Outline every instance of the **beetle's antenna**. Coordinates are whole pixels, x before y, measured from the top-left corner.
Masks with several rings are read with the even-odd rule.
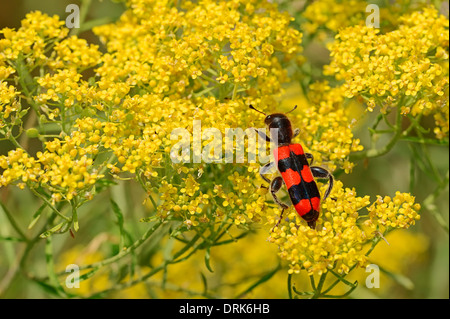
[[[250,108],[256,111],[265,115],[267,114],[263,112],[256,109],[253,105],[249,105],[249,109]]]
[[[290,113],[296,109],[297,107],[297,105],[295,105],[293,109],[290,111],[286,113],[286,114]]]

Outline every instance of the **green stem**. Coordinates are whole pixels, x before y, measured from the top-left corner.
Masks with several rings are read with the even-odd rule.
[[[315,283],[314,276],[312,275],[310,276],[308,277],[310,277],[310,281],[312,289],[315,291],[317,289]]]
[[[326,272],[322,274],[319,280],[319,282],[316,289],[315,288],[314,295],[310,298],[312,299],[316,299],[321,297],[322,293],[322,289],[325,282],[326,277],[328,273],[329,272]]]
[[[292,294],[292,283],[291,285],[292,279],[292,274],[288,274],[288,278],[287,282],[288,288],[288,295],[289,299],[293,299]]]
[[[52,286],[55,290],[58,295],[62,297],[67,297],[67,295],[64,290],[60,284],[57,276],[55,272],[55,269],[53,253],[53,241],[52,243],[53,238],[49,236],[46,240],[45,251],[46,262],[47,268],[47,272],[49,277],[49,281]]]
[[[394,146],[397,142],[402,136],[403,131],[402,130],[402,117],[400,109],[398,107],[397,112],[396,124],[393,128],[395,133],[392,137],[390,141],[383,147],[379,149],[371,149],[360,152],[354,153],[350,155],[350,160],[355,160],[367,158],[372,158],[381,156],[389,152]]]
[[[195,244],[195,242],[201,237],[197,233],[190,242],[178,251],[170,260],[166,260],[160,265],[154,268],[146,274],[134,280],[128,281],[124,283],[117,284],[110,288],[102,291],[90,297],[101,297],[110,292],[124,289],[128,288],[145,281],[157,273],[165,269],[170,264],[177,263],[182,261],[188,258],[192,255],[192,252],[185,257],[179,258],[182,255]],[[198,248],[194,247],[194,252]]]
[[[141,237],[141,238],[134,242],[131,246],[124,250],[120,252],[116,255],[112,257],[102,260],[102,261],[86,265],[80,267],[80,270],[92,268],[99,268],[108,265],[117,261],[134,251],[144,243],[161,225],[163,223],[159,221],[158,222],[148,229]]]
[[[448,235],[449,232],[449,226],[442,216],[439,212],[435,204],[435,201],[437,197],[439,197],[442,191],[447,188],[449,181],[449,172],[448,170],[441,184],[436,188],[434,192],[427,196],[423,202],[423,205],[426,210],[431,214],[441,227],[445,230]]]
[[[239,299],[243,298],[250,292],[254,289],[268,280],[274,276],[278,271],[281,267],[281,266],[279,263],[276,268],[270,271],[266,274],[265,274],[248,288],[244,291],[241,293],[237,295],[235,299]],[[290,299],[292,299],[292,293],[290,293]],[[290,278],[291,277],[288,277],[288,281]],[[290,284],[289,282],[289,286],[290,288]]]
[[[16,222],[12,215],[3,203],[0,202],[0,206],[8,219],[12,226],[23,240],[26,242],[30,241],[29,240],[27,237],[22,231]]]
[[[236,82],[233,89],[232,98],[232,100],[236,100],[235,99],[237,92],[238,85]]]
[[[21,146],[17,140],[13,135],[11,131],[9,132],[8,133],[8,138],[11,143],[17,148],[15,149],[20,149],[24,150],[27,154],[29,154],[25,149],[25,148]]]
[[[72,219],[64,215],[55,207],[53,205],[47,198],[35,190],[34,188],[30,187],[30,189],[34,194],[40,198],[59,216],[67,221],[72,221]]]

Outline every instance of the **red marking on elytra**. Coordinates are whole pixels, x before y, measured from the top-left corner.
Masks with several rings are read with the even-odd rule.
[[[286,186],[288,190],[291,186],[300,184],[301,180],[300,174],[296,171],[293,170],[289,168],[284,172],[281,173],[283,179],[286,185]]]
[[[291,144],[292,145],[289,145],[290,150],[291,150],[295,153],[293,154],[299,155],[303,155],[304,153],[302,146],[299,144]]]
[[[274,153],[275,160],[278,161],[289,157],[290,155],[290,151],[289,146],[282,146],[278,148],[277,149]]]
[[[318,197],[314,197],[309,200],[311,200],[312,206],[315,211],[319,211],[320,209],[320,198]]]
[[[299,215],[302,216],[310,212],[312,208],[311,205],[310,200],[308,199],[301,199],[295,206],[295,208]]]
[[[301,173],[302,180],[308,183],[314,181],[314,179],[310,169],[309,166],[307,166],[305,165],[302,170]]]

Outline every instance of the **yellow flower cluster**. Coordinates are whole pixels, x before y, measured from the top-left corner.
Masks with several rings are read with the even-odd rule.
[[[30,158],[26,152],[20,148],[16,150],[12,150],[8,152],[8,156],[0,156],[0,167],[4,170],[0,178],[0,186],[5,186],[17,180],[26,181],[30,179],[35,179],[37,175],[33,168],[34,164],[34,158]],[[25,185],[23,183],[18,186],[24,189]],[[32,168],[31,170],[28,168]]]
[[[177,187],[164,181],[161,182],[161,185],[158,190],[162,195],[160,198],[163,202],[158,207],[158,215],[162,218],[174,218],[183,220],[184,224],[188,230],[193,226],[198,226],[200,220],[203,224],[209,222],[209,218],[206,214],[208,206],[210,207],[209,194],[205,194],[199,191],[199,184],[191,174],[187,178],[183,178],[183,182],[181,187]]]
[[[43,186],[51,190],[54,203],[63,200],[72,200],[75,196],[80,195],[84,196],[83,191],[88,191],[98,179],[100,179],[105,176],[98,173],[97,169],[93,167],[93,159],[86,155],[87,150],[81,148],[77,149],[76,142],[67,137],[63,144],[58,138],[46,144],[46,151],[37,153],[35,158],[27,154],[24,150],[19,148],[15,150],[9,151],[7,156],[0,156],[0,166],[3,170],[0,180],[0,186],[5,186],[13,182],[18,181],[18,186],[23,189],[27,184],[32,188]]]
[[[16,71],[11,67],[10,66],[6,66],[3,60],[2,61],[2,56],[0,56],[0,81],[2,81],[7,78],[12,74]]]
[[[349,98],[360,95],[368,99],[368,109],[372,111],[376,104],[381,104],[379,98],[383,97],[388,103],[380,110],[386,113],[390,106],[401,106],[403,114],[432,114],[436,117],[437,135],[441,137],[448,132],[448,126],[443,119],[448,118],[448,96],[449,74],[448,53],[449,37],[448,32],[449,20],[433,8],[427,8],[422,11],[400,17],[400,24],[396,30],[381,34],[379,29],[365,26],[348,27],[340,31],[335,40],[329,47],[332,59],[331,63],[323,69],[326,75],[334,75],[336,79],[344,81],[345,96]]]
[[[257,164],[212,164],[198,163],[176,164],[171,162],[170,151],[177,141],[170,138],[176,128],[186,129],[193,143],[194,120],[201,120],[202,128],[217,128],[223,136],[226,128],[262,127],[263,119],[247,107],[252,104],[267,112],[279,111],[277,100],[283,92],[282,85],[288,81],[287,63],[297,60],[301,51],[302,34],[289,26],[292,17],[279,11],[274,3],[259,0],[182,2],[178,8],[172,1],[130,0],[126,11],[116,23],[96,27],[94,31],[106,45],[107,53],[74,36],[68,37],[62,21],[37,12],[28,15],[19,30],[3,29],[4,39],[0,40],[0,77],[0,111],[4,120],[17,110],[17,90],[3,81],[20,72],[32,80],[19,85],[36,115],[38,136],[44,145],[34,157],[20,147],[0,157],[0,187],[15,183],[20,187],[42,188],[51,194],[52,202],[91,199],[94,183],[107,177],[136,179],[148,194],[159,218],[179,222],[178,232],[209,228],[212,234],[227,227],[248,229],[252,223],[276,224],[278,209],[266,200],[268,189],[261,186]],[[344,29],[332,49],[333,61],[328,69],[346,84],[332,89],[327,82],[312,84],[309,94],[309,102],[290,115],[295,126],[301,129],[301,139],[306,151],[313,154],[317,165],[326,164],[332,170],[342,167],[348,174],[353,166],[348,155],[363,148],[353,135],[351,117],[343,107],[344,98],[366,92],[380,96],[379,85],[391,76],[388,56],[420,29],[407,18],[401,30],[408,30],[406,34],[392,32],[385,35],[386,48],[377,46],[380,37],[374,29]],[[293,211],[287,212],[290,222],[280,224],[271,234],[270,241],[280,246],[280,256],[291,263],[291,273],[306,269],[309,274],[321,274],[332,268],[346,274],[352,266],[365,264],[364,244],[373,236],[360,228],[358,211],[370,205],[368,197],[357,197],[354,189],[345,189],[341,182],[337,181],[331,197],[323,202],[319,230],[311,230]],[[422,63],[428,53],[417,49],[415,60],[397,61],[405,56],[395,57],[393,63],[399,70],[397,86],[405,90],[423,74],[430,82],[420,84],[439,95],[445,84],[441,63],[428,61],[430,68],[419,72],[413,67]],[[407,194],[400,194],[387,207],[376,203],[372,206],[372,221],[384,226],[407,227],[418,208]],[[429,49],[437,43],[443,49],[446,37],[437,34],[446,22],[427,10],[430,30],[422,29],[419,39],[428,39],[423,44]],[[41,126],[50,122],[57,132],[47,136]],[[87,80],[82,76],[87,68],[96,75]],[[31,79],[31,72],[36,66],[41,76]],[[389,45],[387,35],[398,42]],[[351,79],[356,73],[359,77],[358,84]],[[210,140],[203,138],[201,144],[205,147]],[[446,59],[441,49],[435,53]],[[44,47],[52,53],[44,55]],[[377,75],[378,83],[371,83]],[[251,145],[247,140],[247,152]]]
[[[8,60],[13,61],[22,56],[26,57],[26,63],[31,66],[38,64],[42,64],[46,62],[48,58],[45,54],[46,44],[50,41],[60,40],[67,36],[68,32],[68,28],[62,28],[64,21],[61,21],[57,15],[51,17],[38,11],[27,14],[20,27],[17,31],[7,28],[0,31],[5,38],[0,39],[0,51],[2,52],[0,60]]]
[[[347,160],[351,153],[363,150],[360,140],[354,137],[352,130],[356,121],[353,114],[343,107],[344,99],[344,91],[342,87],[332,88],[326,82],[317,82],[311,85],[308,94],[310,106],[302,108],[297,114],[297,127],[301,128],[301,138],[306,140],[305,144],[314,156],[314,160],[321,164],[325,160],[330,170],[333,171],[338,167],[344,169],[346,173],[350,173],[355,164]]]
[[[46,89],[46,92],[39,95],[35,99],[40,103],[47,103],[51,101],[54,102],[63,101],[65,107],[73,106],[77,97],[77,96],[82,97],[84,92],[79,87],[78,83],[82,76],[76,70],[72,69],[65,69],[63,70],[59,70],[56,74],[52,75],[48,73],[43,77],[38,79],[38,83],[42,88]]]
[[[215,127],[223,134],[226,129],[262,125],[254,120],[247,106],[249,102],[274,105],[274,96],[282,92],[281,84],[288,80],[284,63],[293,59],[301,52],[301,33],[288,26],[292,18],[286,13],[280,13],[274,4],[256,0],[226,2],[206,1],[199,3],[184,2],[178,9],[169,1],[134,0],[129,2],[129,8],[116,23],[95,28],[96,32],[107,47],[107,53],[100,53],[98,47],[74,36],[68,37],[62,21],[38,12],[28,14],[19,31],[4,29],[5,38],[1,43],[1,61],[40,61],[31,66],[41,66],[41,72],[35,83],[26,83],[24,90],[35,88],[32,98],[39,112],[39,122],[56,122],[61,129],[61,136],[44,143],[43,150],[33,157],[25,153],[19,163],[14,153],[1,156],[3,171],[2,185],[27,182],[30,187],[45,186],[56,200],[69,200],[76,196],[82,196],[95,181],[104,177],[99,171],[108,172],[118,179],[120,173],[130,174],[140,180],[143,186],[158,185],[158,216],[179,218],[189,226],[208,222],[213,217],[228,218],[230,213],[232,223],[239,224],[260,219],[265,200],[265,190],[258,191],[260,185],[254,185],[257,169],[247,171],[241,164],[243,174],[233,175],[233,170],[216,172],[222,178],[206,187],[200,177],[201,165],[177,166],[168,162],[171,148],[177,141],[171,140],[170,135],[175,128],[185,128],[192,134],[194,120],[201,120],[202,128]],[[97,74],[87,81],[82,74],[88,68]],[[42,44],[50,47],[49,54],[43,55],[37,47]],[[13,71],[5,63],[2,71],[7,78]],[[3,91],[9,88],[2,84],[2,99],[6,102],[11,99]],[[24,50],[23,40],[31,50]],[[108,160],[93,162],[98,157]],[[28,35],[25,25],[32,31]],[[209,140],[202,140],[203,147]],[[243,197],[243,188],[248,189]],[[23,167],[29,167],[29,174]]]
[[[301,269],[305,269],[309,275],[320,275],[332,269],[345,274],[354,266],[364,267],[368,260],[366,255],[367,245],[373,238],[376,232],[364,229],[366,225],[360,222],[361,215],[359,211],[364,208],[368,209],[370,218],[366,221],[367,225],[374,225],[375,221],[381,225],[387,225],[393,228],[406,228],[419,218],[417,212],[421,205],[414,204],[414,198],[408,194],[397,193],[392,202],[387,201],[389,197],[385,197],[386,204],[379,204],[380,198],[370,206],[370,196],[358,197],[354,189],[344,188],[342,182],[337,181],[329,198],[322,203],[322,214],[319,218],[317,229],[311,229],[304,221],[300,219],[295,211],[291,210],[285,215],[289,218],[289,222],[282,222],[279,226],[274,228],[270,237],[269,241],[279,246],[281,258],[289,262],[290,273],[298,273]],[[276,224],[278,217],[269,217],[268,222],[272,225]],[[324,185],[322,191],[328,186]]]
[[[395,228],[409,228],[410,226],[415,224],[415,221],[420,219],[418,212],[420,209],[420,204],[415,203],[415,198],[408,193],[404,193],[396,192],[396,195],[392,198],[388,196],[382,197],[377,195],[377,200],[368,208],[370,220],[366,220],[366,225],[374,228],[378,225]]]
[[[85,39],[81,39],[75,36],[68,37],[62,41],[55,44],[53,54],[57,55],[49,61],[49,65],[52,69],[75,68],[81,72],[86,69],[97,65],[101,61],[99,61],[101,54],[98,50],[98,45],[88,44]]]
[[[10,117],[11,113],[15,113],[20,110],[20,104],[16,98],[19,93],[16,90],[14,86],[6,84],[7,82],[0,81],[0,130],[6,125],[5,121]]]
[[[263,232],[249,234],[238,242],[211,249],[211,266],[214,272],[210,272],[206,267],[204,261],[204,251],[198,251],[185,262],[171,265],[164,274],[160,272],[150,279],[123,290],[111,292],[107,297],[116,298],[189,298],[201,296],[205,293],[201,273],[208,282],[208,293],[212,296],[221,296],[225,298],[234,298],[238,296],[246,298],[286,298],[286,276],[283,270],[277,272],[268,281],[242,296],[239,295],[253,284],[254,278],[275,269],[279,262],[276,257],[276,247],[272,245],[260,245],[265,240]],[[375,249],[370,256],[370,263],[374,263],[395,274],[411,274],[411,265],[423,260],[429,246],[428,237],[412,232],[399,230],[388,234],[386,238],[389,243],[390,249]],[[72,264],[84,265],[100,261],[107,257],[104,251],[110,248],[106,245],[118,240],[114,238],[109,238],[104,233],[97,236],[85,247],[77,246],[65,251],[59,259],[56,266],[58,271],[64,272],[67,265]],[[95,275],[80,283],[80,288],[66,290],[79,296],[87,297],[97,292],[114,287],[115,283],[106,271],[100,270]],[[381,273],[380,288],[372,292],[384,297],[396,283],[385,274]],[[355,269],[354,273],[349,274],[346,278],[351,282],[357,280],[360,284],[356,293],[363,288],[367,275],[364,269]],[[310,290],[308,276],[304,273],[296,277],[295,286],[298,291],[306,291]],[[161,251],[151,258],[151,265],[158,265],[164,262],[164,256]],[[136,269],[136,274],[148,272],[152,270],[147,266],[142,266]],[[345,286],[338,285],[332,292],[345,294]],[[175,251],[183,247],[181,242],[175,241],[173,245]],[[327,277],[326,286],[330,285],[337,278]],[[165,248],[173,244],[169,242],[163,242]],[[258,249],[249,249],[249,247],[258,247]],[[149,285],[153,294],[149,294]],[[229,262],[231,255],[234,262]],[[162,284],[165,276],[165,285]],[[84,274],[88,270],[80,272]],[[123,282],[129,280],[125,278]]]
[[[360,24],[360,22],[365,20],[365,9],[367,5],[367,1],[355,0],[345,0],[341,1],[329,0],[319,0],[308,5],[303,15],[309,22],[304,24],[305,30],[309,33],[314,33],[320,28],[325,28],[334,32],[336,32],[340,29],[348,26]]]
[[[368,5],[375,4],[378,6],[380,22],[380,28],[386,31],[390,30],[398,25],[401,15],[421,10],[425,7],[426,3],[419,0],[400,0],[389,3],[371,3],[364,0],[317,0],[307,5],[303,15],[308,21],[303,27],[307,33],[316,35],[320,41],[326,41],[326,36],[333,36],[342,29],[351,26],[364,25],[367,19],[372,22],[373,14],[375,14],[374,9]]]
[[[257,79],[261,91],[274,94],[279,90],[279,75],[286,76],[279,62],[274,56],[274,52],[283,53],[288,60],[300,52],[301,34],[288,26],[291,19],[287,14],[278,12],[275,5],[268,2],[253,1],[204,1],[199,4],[182,2],[182,11],[170,6],[167,1],[132,0],[130,4],[130,8],[116,24],[97,27],[94,30],[107,45],[109,53],[104,56],[102,66],[97,70],[102,77],[114,80],[121,80],[130,85],[149,85],[154,93],[171,95],[192,93],[192,89],[208,89],[208,83],[221,85],[215,87],[225,89],[225,93],[230,93],[227,84],[237,85]]]
[[[290,273],[297,273],[304,268],[310,275],[317,274],[322,274],[330,268],[335,269],[335,263],[338,263],[337,270],[341,273],[347,273],[349,268],[356,264],[364,265],[366,260],[362,246],[369,236],[357,226],[358,211],[369,204],[368,197],[357,197],[354,189],[344,189],[342,182],[337,182],[333,190],[332,195],[336,201],[329,198],[321,205],[324,213],[318,220],[319,230],[314,230],[309,227],[300,219],[295,211],[291,211],[287,225],[284,222],[274,229],[269,240],[280,247],[280,258],[288,260],[290,267]],[[272,224],[276,223],[276,218],[268,221]]]

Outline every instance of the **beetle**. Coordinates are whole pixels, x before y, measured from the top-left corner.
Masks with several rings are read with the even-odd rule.
[[[276,145],[274,152],[275,161],[267,164],[260,168],[260,176],[270,185],[270,191],[275,202],[282,208],[282,212],[278,221],[275,227],[280,224],[284,212],[289,206],[281,201],[276,194],[285,183],[291,201],[297,212],[307,223],[314,230],[319,216],[321,197],[316,183],[314,178],[324,179],[328,179],[328,187],[324,194],[323,201],[328,197],[333,187],[334,179],[332,174],[327,170],[318,166],[312,166],[314,159],[312,154],[304,152],[301,144],[292,143],[292,139],[300,134],[300,129],[293,130],[289,118],[285,115],[295,110],[297,106],[285,114],[281,113],[267,114],[250,105],[250,108],[266,116],[264,122],[269,129],[276,129],[278,134],[274,142]],[[281,176],[275,177],[271,182],[265,175],[276,165]],[[268,142],[273,142],[265,133],[255,129],[258,134]]]

